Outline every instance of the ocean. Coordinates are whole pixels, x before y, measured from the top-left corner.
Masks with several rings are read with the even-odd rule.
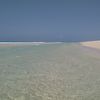
[[[0,100],[100,100],[100,51],[95,49],[84,47],[78,43],[42,43],[44,42],[38,43],[39,42],[33,43],[8,43],[4,42],[6,43],[0,43]]]

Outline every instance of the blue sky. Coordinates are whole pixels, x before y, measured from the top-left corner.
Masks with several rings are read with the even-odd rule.
[[[100,39],[100,0],[0,0],[0,41],[78,41],[91,40]]]

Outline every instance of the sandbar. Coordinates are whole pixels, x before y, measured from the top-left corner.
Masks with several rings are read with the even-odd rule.
[[[85,46],[93,48],[100,49],[100,41],[88,41],[86,42],[82,42],[79,44],[83,44],[81,45]]]

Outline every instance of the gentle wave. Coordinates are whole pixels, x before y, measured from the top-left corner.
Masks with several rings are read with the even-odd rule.
[[[0,45],[36,45],[49,44],[55,44],[64,43],[62,42],[0,42]]]

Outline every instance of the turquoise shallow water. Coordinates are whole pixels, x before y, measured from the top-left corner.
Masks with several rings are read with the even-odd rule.
[[[58,44],[48,44],[36,45],[6,46],[0,46],[0,100],[100,100],[100,51],[88,48],[83,47],[79,44],[69,43],[62,43]]]

